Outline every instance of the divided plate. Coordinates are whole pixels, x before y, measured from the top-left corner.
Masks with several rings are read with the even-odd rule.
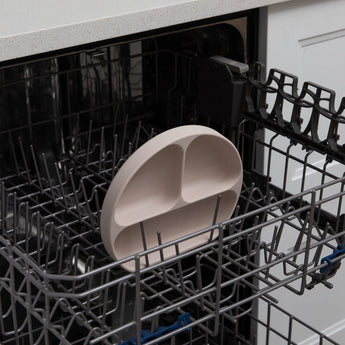
[[[190,125],[179,127],[166,131],[150,140],[132,154],[117,173],[108,190],[103,204],[101,218],[101,236],[107,252],[115,259],[121,259],[141,252],[157,246],[193,233],[197,231],[230,218],[236,206],[242,185],[242,162],[236,148],[230,141],[213,129],[203,126]],[[179,242],[179,252],[181,253],[207,243],[211,237],[209,233]],[[164,260],[177,254],[175,246],[170,246],[161,251],[156,251],[147,256],[150,265],[161,261],[163,254]],[[122,265],[127,271],[135,271],[133,260]],[[146,258],[141,257],[141,267],[146,266]],[[218,211],[215,212],[219,194],[221,196]],[[213,239],[219,235],[215,230]],[[144,231],[144,241],[142,231]]]

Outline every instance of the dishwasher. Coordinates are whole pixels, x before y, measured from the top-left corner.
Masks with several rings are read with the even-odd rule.
[[[297,344],[295,328],[303,328],[314,336],[317,344],[338,344],[329,337],[279,306],[279,301],[270,294],[277,289],[286,289],[297,295],[305,294],[319,284],[332,288],[331,278],[336,274],[345,255],[344,177],[334,175],[329,167],[335,162],[344,163],[345,151],[340,132],[344,125],[344,100],[336,110],[334,91],[309,82],[299,85],[295,75],[272,69],[264,79],[265,67],[258,62],[257,11],[249,11],[217,21],[206,21],[135,36],[2,63],[0,70],[0,213],[0,344],[61,344],[68,345],[95,344],[146,345],[161,344],[215,344]],[[100,234],[99,226],[103,200],[112,180],[129,156],[148,140],[170,128],[197,123],[213,128],[231,140],[240,152],[244,168],[242,190],[233,216],[224,222],[216,223],[221,195],[212,208],[208,227],[166,244],[157,234],[157,245],[145,249],[145,238],[138,238],[143,248],[140,253],[115,261],[106,253]],[[182,243],[202,235],[208,235],[207,243],[184,252],[180,250]],[[302,176],[298,194],[290,192],[289,178],[296,167]],[[157,253],[161,260],[153,264],[140,265],[151,253]],[[175,255],[164,258],[164,248],[174,247]],[[276,326],[273,321],[279,315],[284,316],[286,324]],[[325,161],[322,167],[311,163],[313,155]],[[135,267],[133,272],[125,271],[122,266],[127,261]],[[327,135],[322,137],[319,126],[327,122]],[[308,177],[312,171],[319,179],[314,185]],[[279,167],[280,178],[272,178],[272,170]]]

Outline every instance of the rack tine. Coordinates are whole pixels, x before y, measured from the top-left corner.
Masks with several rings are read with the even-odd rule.
[[[80,114],[78,112],[77,114],[77,119],[75,129],[75,155],[79,154],[78,153],[78,140],[80,127],[79,122],[80,118]]]
[[[71,181],[72,191],[74,196],[75,202],[75,207],[78,213],[79,219],[82,220],[82,216],[80,211],[79,202],[77,194],[75,185],[73,175],[71,170],[69,173],[69,174]]]
[[[153,332],[159,328],[159,323],[160,325],[159,318],[160,320],[160,315],[155,315],[152,320],[151,327],[151,332]],[[160,306],[158,306],[153,310],[158,311],[162,309],[162,307]]]
[[[159,247],[161,247],[162,243],[161,234],[161,232],[157,231],[157,235],[158,243]],[[167,283],[167,279],[165,266],[163,266],[163,277],[164,283]],[[164,259],[164,255],[163,250],[162,248],[159,248],[161,262],[162,261],[163,263]]]
[[[197,289],[201,292],[203,288],[202,279],[201,258],[199,254],[195,256],[196,264],[196,276],[197,282],[196,280],[197,285]],[[204,301],[204,297],[202,297],[200,301],[200,305],[201,311],[203,311],[205,310]]]
[[[299,250],[302,244],[303,238],[307,229],[308,224],[310,220],[307,216],[305,220],[303,223],[301,231],[300,231],[294,246],[293,251],[296,252]],[[297,261],[297,256],[294,256],[292,259],[293,263]],[[275,250],[279,249],[278,248],[278,245],[276,245]],[[283,222],[282,225],[284,225]],[[281,232],[283,231],[282,229]]]
[[[20,224],[23,222],[20,222],[20,218],[23,213],[22,210],[25,206],[26,203],[24,202],[20,202],[18,206],[18,213],[17,213],[19,220],[18,232],[22,232],[20,228]],[[17,241],[17,231],[14,231],[13,234],[13,240],[15,244]],[[27,223],[29,220],[25,218],[24,221],[25,230],[26,230],[27,224]]]
[[[73,245],[71,249],[71,260],[70,264],[71,264],[70,270],[73,275],[75,275],[78,273],[78,269],[79,251],[80,245],[81,244],[77,243]],[[76,282],[77,281],[73,280],[72,285],[72,293],[75,293],[76,289]],[[82,273],[84,273],[83,271]]]
[[[248,197],[246,201],[246,203],[243,210],[243,213],[247,213],[250,205],[251,200],[253,200],[253,196],[255,189],[255,183],[251,183],[250,187],[249,188],[249,193]],[[238,230],[242,231],[243,230],[244,222],[241,222],[240,229]]]
[[[91,272],[94,268],[94,257],[93,255],[88,257],[85,263],[85,272]],[[90,276],[86,278],[87,284],[87,291],[89,291],[91,289],[94,277],[92,276]],[[93,297],[89,294],[87,297],[86,305],[86,309],[90,311],[91,297]]]
[[[25,202],[25,241],[25,251],[28,255],[29,251],[29,241],[31,237],[32,233],[32,216],[30,220],[29,219],[29,203],[27,202]]]
[[[89,162],[89,158],[91,146],[91,140],[92,126],[93,122],[91,119],[89,123],[88,136],[87,146],[86,159],[86,164],[87,166]]]
[[[6,228],[9,229],[14,229],[13,215],[14,211],[13,209],[15,204],[14,198],[16,193],[17,192],[11,192],[13,193],[8,193],[5,199],[4,200],[5,204],[4,209],[5,210],[4,213],[6,221]],[[0,214],[0,219],[2,219],[2,214]],[[11,217],[12,219],[12,224],[11,221]],[[1,203],[3,202],[1,201],[0,201]],[[0,227],[1,229],[1,225]]]
[[[256,235],[261,232],[261,230],[260,228],[255,230],[251,233],[251,236],[247,236],[246,241],[247,248],[247,252],[248,254],[246,258],[245,267],[248,267],[251,257],[250,253],[252,253],[253,249],[254,247],[255,249],[255,245],[259,236],[260,235]],[[254,227],[259,224],[259,215],[255,216],[253,224]]]
[[[103,330],[106,325],[106,319],[107,307],[107,303],[103,303],[103,306],[101,312],[101,326]],[[102,284],[106,284],[109,283],[110,279],[110,270],[106,270],[104,279],[102,279]],[[102,293],[103,296],[102,297],[104,301],[109,301],[109,292],[110,288],[106,288]]]
[[[31,154],[32,156],[35,169],[38,182],[41,193],[43,190],[42,184],[41,180],[41,177],[38,166],[35,153],[34,152],[33,146],[31,143],[30,148]]]
[[[274,248],[275,243],[278,231],[278,226],[275,225],[274,228],[271,245],[271,248],[267,250],[269,250],[267,261],[266,263],[271,263],[272,261],[273,254]],[[269,274],[270,268],[269,266],[265,271],[263,271],[265,274],[265,278],[267,279],[269,278]]]
[[[129,142],[128,149],[128,156],[130,156],[132,152],[132,144],[133,143]]]
[[[241,206],[237,205],[234,212],[233,216],[234,218],[238,216],[240,211],[240,207]]]
[[[149,139],[152,139],[154,135],[154,128],[152,127],[150,132]]]
[[[63,261],[64,255],[65,239],[64,232],[61,232],[58,237],[57,248],[58,269],[58,274],[61,274],[63,271]],[[59,285],[61,282],[62,281],[59,281]]]
[[[139,140],[141,128],[142,123],[143,122],[139,121],[137,130],[134,142],[134,150],[137,150],[139,144]]]
[[[19,175],[19,169],[18,165],[17,156],[15,152],[12,136],[12,134],[13,133],[9,132],[9,138],[10,148],[13,155],[14,162],[16,169],[17,175]]]
[[[128,114],[126,114],[125,119],[124,125],[123,136],[121,150],[121,157],[123,157],[124,153],[125,142],[126,138],[127,130],[128,118]]]
[[[116,110],[113,112],[115,113],[114,118],[113,126],[112,135],[113,137],[116,133],[117,121],[118,114]]]
[[[51,176],[50,175],[47,163],[46,158],[44,153],[41,153],[44,165],[45,171],[46,169],[47,178],[48,182],[52,197],[54,205],[56,204],[55,194],[53,189]]]
[[[139,255],[135,255],[135,294],[136,306],[135,311],[134,318],[136,325],[136,335],[138,342],[139,340],[139,345],[141,345],[141,333],[142,323],[141,321],[142,311],[140,303],[141,299],[141,284],[140,263],[140,259]]]
[[[17,194],[15,191],[13,194],[13,233],[16,233],[18,231],[17,227],[18,223],[17,214]]]
[[[49,235],[48,232],[48,227],[52,226],[51,225],[51,223],[45,223],[43,227],[43,233],[42,240],[43,238],[42,244],[40,248],[40,250],[45,252],[45,249],[48,245],[48,241],[46,241]]]
[[[6,217],[5,202],[5,187],[4,182],[1,182],[1,224],[2,234],[6,233],[5,232],[5,221]],[[13,219],[13,223],[14,225],[15,220]],[[14,217],[14,213],[13,214],[13,216]],[[12,211],[15,212],[14,210]]]
[[[284,231],[285,220],[284,220],[280,223],[279,230],[277,233],[275,240],[275,245],[272,249],[274,250],[272,251],[277,251],[279,246],[283,231]],[[302,232],[301,231],[299,235],[300,239],[301,241],[303,237],[303,236]],[[295,246],[298,245],[299,241],[297,241],[295,245]],[[287,210],[288,212],[288,208],[287,206]]]
[[[35,212],[36,218],[37,237],[36,238],[37,256],[37,260],[39,267],[41,264],[41,247],[43,247],[41,244],[41,235],[42,237],[41,228],[41,222],[40,211],[36,211],[38,212]],[[44,238],[43,241],[44,243]]]
[[[68,207],[65,192],[63,188],[63,186],[61,176],[59,171],[58,164],[59,163],[55,162],[55,168],[58,179],[58,180],[60,187],[62,196],[65,208],[65,211],[68,212]]]
[[[35,218],[37,218],[37,211],[33,213],[32,212],[30,219],[30,238],[37,237],[37,229],[35,222]],[[28,205],[29,207],[29,202]]]
[[[343,201],[344,199],[342,195],[339,200],[338,206],[336,215],[337,213],[335,228],[336,232],[339,232],[339,227],[341,223],[340,221],[341,219],[340,214],[341,216],[342,208]],[[340,186],[340,193],[343,193],[345,185],[344,181]],[[339,239],[341,242],[341,243],[343,247],[344,236],[343,236]],[[342,177],[345,177],[345,173],[343,173]],[[345,101],[345,96],[344,98],[344,103]]]
[[[183,279],[183,275],[181,259],[180,258],[177,262],[178,269],[180,281],[181,286],[181,290],[182,294],[184,297],[186,296],[185,287]],[[178,257],[180,253],[179,252],[179,248],[177,243],[175,244],[175,248],[176,256]]]
[[[220,203],[222,196],[220,193],[217,198],[216,206],[214,214],[213,222],[212,225],[215,225],[216,224],[219,208]]]
[[[319,245],[316,249],[313,260],[314,264],[314,268],[315,267],[318,265],[319,265],[322,252],[323,246],[324,245]],[[327,236],[330,232],[330,229],[332,229],[328,221],[325,226],[325,228],[320,239],[320,241],[323,241]]]
[[[97,216],[100,220],[100,216],[101,212],[99,199],[98,195],[98,191],[96,188],[94,193],[95,199],[95,201],[96,207]]]
[[[31,179],[26,158],[25,155],[23,146],[21,137],[18,137],[19,144],[21,152],[23,159],[24,165],[26,172],[28,181],[31,186],[32,181],[31,180]]]
[[[213,218],[212,225],[213,227],[216,223],[218,214],[220,203],[222,196],[221,194],[218,194],[217,201],[216,200],[216,205]],[[214,231],[214,229],[212,229],[210,233],[210,236],[209,241],[211,242],[213,237]]]
[[[90,207],[88,198],[85,187],[84,182],[82,179],[80,183],[82,191],[85,201],[89,215],[91,225],[93,230],[95,231],[96,229],[95,223],[93,218],[93,214]]]
[[[162,245],[161,234],[158,230],[157,233],[158,245],[160,246]],[[164,254],[162,249],[161,248],[159,249],[161,261],[164,261]]]
[[[140,222],[140,227],[142,240],[143,246],[144,251],[148,250],[147,249],[146,236],[145,235],[143,222]],[[148,254],[145,254],[145,261],[147,268],[149,265],[149,259]]]
[[[113,151],[112,168],[112,178],[114,177],[115,171],[116,158],[117,146],[118,140],[118,136],[116,133],[114,137]]]
[[[126,282],[124,282],[122,286],[121,284],[120,283],[119,288],[121,291],[121,296],[120,313],[120,325],[122,325],[124,321],[125,317],[126,301],[125,303],[126,299],[127,291],[128,287],[128,283]],[[122,290],[121,288],[122,287]]]
[[[101,172],[102,164],[103,153],[104,147],[104,127],[102,127],[101,130],[100,148],[99,155],[99,161],[98,168],[99,172]]]

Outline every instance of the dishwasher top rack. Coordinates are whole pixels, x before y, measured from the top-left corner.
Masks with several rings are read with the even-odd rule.
[[[319,143],[306,129],[298,140],[291,134],[296,129],[279,116],[283,100],[310,108],[310,102],[305,103],[298,97],[294,99],[282,93],[286,86],[283,82],[275,88],[254,78],[255,74],[250,75],[247,99],[248,108],[236,131],[220,124],[208,123],[233,138],[242,155],[245,169],[242,193],[234,217],[219,225],[213,222],[221,196],[215,199],[215,207],[210,212],[210,227],[169,243],[161,243],[157,233],[157,246],[143,251],[138,255],[114,262],[107,255],[100,238],[99,223],[102,201],[111,180],[131,152],[161,130],[154,113],[155,92],[147,92],[141,68],[145,56],[154,60],[161,54],[172,55],[178,69],[182,66],[191,72],[181,75],[175,71],[166,100],[182,111],[179,117],[183,121],[196,122],[195,95],[188,80],[195,73],[197,57],[158,50],[142,53],[136,44],[130,48],[118,46],[71,56],[64,60],[46,59],[47,72],[35,71],[36,66],[22,66],[2,84],[1,91],[11,96],[13,86],[21,85],[26,102],[13,110],[2,99],[1,109],[17,118],[23,110],[28,116],[14,121],[5,116],[0,137],[10,144],[0,150],[3,160],[0,195],[1,207],[0,264],[1,318],[0,323],[2,342],[19,344],[25,339],[31,344],[49,343],[70,344],[120,343],[135,336],[139,344],[142,330],[172,324],[181,314],[190,313],[191,323],[148,342],[153,344],[161,341],[195,343],[206,337],[212,343],[226,343],[227,339],[240,339],[244,343],[251,343],[251,333],[240,334],[239,329],[250,320],[255,320],[255,305],[260,297],[271,307],[276,301],[269,292],[282,287],[300,295],[319,283],[331,286],[328,280],[335,273],[344,254],[322,261],[344,244],[343,202],[344,178],[331,170],[331,149],[327,148],[323,166],[315,165],[311,158],[322,151],[322,145],[330,146],[329,141]],[[203,233],[209,234],[209,243],[181,255],[178,245]],[[140,268],[140,264],[153,250],[160,254],[163,262]],[[267,93],[277,98],[271,114],[263,105]],[[119,265],[131,259],[137,265],[134,273],[124,272]],[[43,104],[50,116],[42,119],[36,101],[44,96]],[[296,170],[302,172],[298,186],[291,185],[289,176]],[[282,170],[281,179],[272,178],[271,170],[278,161]],[[169,259],[164,258],[164,248],[172,245],[177,255]],[[259,89],[259,107],[254,106],[252,92]],[[47,92],[35,94],[34,83]],[[75,95],[77,85],[82,88],[82,97]],[[309,138],[305,145],[307,150],[299,144],[305,136]],[[311,172],[317,177],[313,181],[305,178]],[[268,321],[265,325],[268,334],[273,331]],[[75,58],[79,67],[70,67]],[[8,71],[3,70],[1,75],[4,79]],[[189,327],[190,333],[180,333]],[[66,96],[67,102],[60,102]]]
[[[254,92],[258,92],[258,97],[256,105],[249,95],[247,98],[248,114],[256,114],[262,124],[280,132],[288,137],[294,142],[301,144],[305,149],[309,149],[320,152],[322,154],[327,154],[329,159],[334,159],[343,162],[345,157],[345,142],[342,134],[345,122],[344,112],[345,108],[345,96],[341,99],[337,109],[336,106],[336,95],[334,91],[314,83],[305,81],[300,92],[298,92],[298,78],[295,76],[277,69],[272,69],[269,74],[267,81],[262,81],[262,65],[258,64],[253,64],[248,80],[250,85],[249,90],[253,88]],[[272,105],[271,109],[267,109],[267,101],[270,100]]]

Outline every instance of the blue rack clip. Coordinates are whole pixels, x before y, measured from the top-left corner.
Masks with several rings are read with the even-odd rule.
[[[148,330],[143,330],[141,333],[141,344],[144,344],[151,340],[159,337],[167,333],[171,332],[180,328],[186,325],[190,324],[190,315],[189,313],[185,313],[183,314],[178,316],[177,322],[170,326],[160,326],[156,332],[152,332]],[[118,345],[137,345],[137,338],[135,337],[131,339],[123,342]],[[185,332],[189,332],[189,328],[188,327],[185,331]]]
[[[338,267],[333,267],[334,263],[333,264],[332,260],[339,256],[343,254],[345,254],[345,246],[343,247],[339,244],[336,249],[333,250],[333,253],[321,259],[321,264],[323,264],[327,261],[328,265],[324,267],[321,268],[320,271],[321,274],[326,274],[332,269],[338,269],[340,265],[340,261],[338,264],[335,265]]]

